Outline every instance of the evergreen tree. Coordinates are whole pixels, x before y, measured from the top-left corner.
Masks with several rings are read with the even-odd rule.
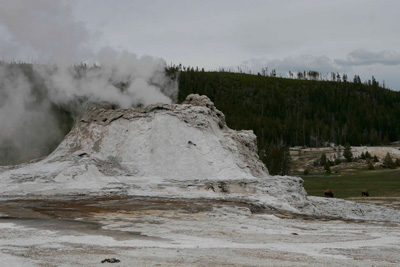
[[[330,174],[331,172],[330,165],[328,161],[327,161],[324,166],[324,170],[326,171],[326,174]]]
[[[273,147],[271,151],[271,165],[269,166],[268,167],[270,174],[274,175],[278,175],[279,174],[282,172],[282,152],[280,148],[278,147]]]
[[[347,74],[343,74],[343,82],[347,82],[348,77]]]
[[[323,166],[326,164],[327,160],[326,154],[324,153],[323,153],[320,158],[320,165]]]
[[[396,167],[395,161],[394,163],[389,153],[387,153],[383,161],[382,167],[383,166],[385,168],[395,169]]]
[[[291,168],[290,167],[291,161],[289,147],[285,146],[283,147],[282,148],[282,175],[289,175],[290,173]]]
[[[368,165],[368,170],[374,170],[375,168],[371,160],[370,162],[369,160]]]
[[[349,163],[350,162],[351,162],[353,158],[353,153],[352,155],[351,147],[349,143],[346,143],[345,146],[344,150],[343,155]]]

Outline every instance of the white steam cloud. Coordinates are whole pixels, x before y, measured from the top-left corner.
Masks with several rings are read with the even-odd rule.
[[[86,99],[91,102],[105,101],[117,104],[121,107],[126,108],[133,105],[142,104],[146,105],[159,102],[167,103],[171,103],[176,100],[177,94],[177,84],[165,75],[165,71],[166,65],[164,60],[147,56],[140,58],[133,54],[126,52],[118,53],[108,48],[101,51],[98,58],[101,66],[96,66],[88,67],[84,64],[73,67],[67,64],[36,65],[34,68],[44,80],[45,84],[49,91],[49,97],[53,103],[64,104],[77,99]]]
[[[78,116],[89,102],[108,102],[124,108],[140,104],[145,105],[158,102],[169,103],[176,101],[178,91],[177,82],[167,77],[165,72],[166,64],[164,60],[148,56],[140,57],[128,52],[118,52],[110,48],[105,48],[98,52],[90,50],[90,43],[94,40],[83,24],[74,20],[73,11],[69,1],[35,0],[0,0],[0,34],[0,53],[0,57],[3,61],[0,65],[0,165],[22,162],[48,154],[61,140],[70,126],[72,117]],[[16,60],[34,60],[38,64],[26,64],[4,63]],[[73,64],[76,62],[92,62],[89,67],[85,63]]]

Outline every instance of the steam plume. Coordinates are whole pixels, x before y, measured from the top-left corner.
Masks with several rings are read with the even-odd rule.
[[[94,39],[82,23],[75,21],[72,12],[72,8],[67,1],[34,0],[25,1],[19,0],[8,1],[0,0],[0,31],[5,33],[0,39],[0,58],[7,61],[17,58],[34,58],[30,55],[38,55],[34,59],[38,64],[5,63],[4,60],[0,65],[0,165],[12,164],[43,156],[51,152],[71,127],[72,119],[78,117],[89,102],[108,102],[124,108],[141,104],[145,105],[158,102],[170,103],[177,100],[177,81],[169,79],[165,73],[166,64],[164,60],[148,56],[141,57],[125,51],[119,52],[109,48],[104,48],[97,52],[90,50],[90,42]],[[92,62],[90,66],[86,63],[74,64],[74,62]]]

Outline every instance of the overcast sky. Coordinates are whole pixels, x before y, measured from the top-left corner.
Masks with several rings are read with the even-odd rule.
[[[73,19],[79,23],[79,31],[74,31],[74,36],[86,44],[86,53],[78,53],[82,57],[106,46],[119,50],[125,50],[141,55],[150,55],[164,58],[169,63],[197,66],[212,70],[222,67],[240,67],[258,71],[263,67],[276,68],[279,73],[301,70],[316,70],[322,72],[347,72],[351,78],[354,74],[359,74],[364,81],[374,75],[380,81],[385,80],[387,87],[400,91],[400,0],[337,0],[333,1],[313,0],[204,0],[200,1],[180,0],[75,0],[66,2],[71,8],[64,8],[62,12],[70,12]],[[43,6],[52,0],[0,0],[0,49],[7,52],[7,56],[0,54],[3,58],[18,57],[35,59],[35,48],[25,46],[23,53],[15,44],[15,38],[6,38],[14,35],[7,28],[7,21],[1,18],[10,14],[4,7],[5,2],[36,3]],[[46,16],[55,10],[45,9],[39,17],[46,21]],[[29,9],[23,14],[14,13],[15,19],[21,19],[29,13]],[[61,32],[70,26],[61,24]],[[26,25],[27,28],[35,26]],[[87,35],[84,39],[81,35]]]

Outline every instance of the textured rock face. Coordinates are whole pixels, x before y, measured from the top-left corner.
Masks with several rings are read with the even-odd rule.
[[[256,142],[256,137],[252,131],[233,131],[227,127],[223,113],[216,109],[211,101],[206,96],[189,95],[182,105],[155,104],[139,109],[114,110],[110,109],[92,109],[83,116],[52,155],[47,158],[49,162],[65,161],[75,154],[105,161],[111,157],[125,170],[127,175],[168,178],[177,180],[198,179],[247,179],[256,177],[260,178],[268,175],[267,169],[258,158]]]
[[[235,131],[228,128],[223,115],[206,96],[189,95],[182,105],[156,104],[141,108],[122,109],[102,108],[92,108],[80,119],[54,152],[45,159],[34,163],[0,168],[0,196],[35,194],[40,195],[70,194],[104,195],[110,194],[183,198],[208,198],[233,199],[248,202],[263,209],[280,210],[312,215],[387,220],[400,219],[400,215],[395,211],[333,199],[308,198],[302,184],[302,179],[295,177],[271,176],[257,155],[256,137],[252,131]]]

